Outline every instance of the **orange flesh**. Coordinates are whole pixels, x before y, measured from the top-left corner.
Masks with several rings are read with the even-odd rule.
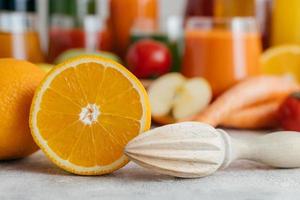
[[[191,30],[186,30],[185,37],[185,50],[183,68],[183,74],[189,77],[201,76],[207,79],[210,83],[213,90],[214,96],[218,95],[239,81],[249,76],[253,76],[259,74],[259,58],[261,51],[259,34],[255,33],[233,33],[229,31],[216,29],[211,31],[197,30]]]
[[[57,76],[51,83],[48,89],[43,95],[40,109],[38,113],[37,121],[37,125],[43,138],[54,152],[60,157],[74,164],[85,167],[102,166],[110,164],[120,158],[123,154],[123,148],[132,138],[139,134],[140,130],[140,121],[143,113],[139,95],[130,82],[119,72],[115,69],[111,68],[106,68],[100,64],[94,63],[80,64],[75,68],[68,68]],[[84,124],[80,117],[80,112],[89,104],[93,104],[97,105],[100,113],[96,120],[90,124]]]

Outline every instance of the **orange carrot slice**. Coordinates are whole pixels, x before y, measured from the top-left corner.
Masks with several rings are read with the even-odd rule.
[[[226,92],[215,100],[207,109],[193,118],[193,120],[202,122],[207,123],[213,126],[217,126],[226,121],[229,117],[229,116],[238,112],[242,109],[255,104],[266,101],[270,100],[279,99],[283,98],[292,93],[299,90],[299,85],[295,80],[284,77],[272,76],[259,76],[246,79],[233,87]],[[248,120],[254,120],[250,115]]]
[[[252,106],[245,108],[240,111],[233,114],[229,115],[227,119],[221,123],[221,127],[222,126],[233,128],[252,129],[259,129],[272,128],[276,127],[277,123],[276,114],[278,109],[282,102],[282,98],[278,100],[271,101],[269,102],[265,102],[260,104],[256,104]]]

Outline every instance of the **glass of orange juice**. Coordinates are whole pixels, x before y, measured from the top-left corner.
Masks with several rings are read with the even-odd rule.
[[[36,0],[9,0],[11,1],[5,0],[7,1],[1,1],[0,8],[0,57],[12,57],[20,59],[25,59],[36,63],[43,62],[44,56],[40,44],[40,40],[37,28],[36,4]]]
[[[240,16],[247,17],[256,17],[257,23],[258,23],[258,27],[262,34],[263,46],[264,48],[268,48],[270,45],[270,36],[272,16],[272,12],[273,0],[214,0],[215,4],[214,5],[214,16],[217,17],[242,17]]]
[[[182,72],[185,76],[191,77],[200,76],[205,78],[210,82],[215,97],[239,81],[247,77],[259,74],[259,57],[262,49],[261,44],[260,33],[258,32],[255,19],[251,17],[225,18],[196,17],[188,19],[185,30],[185,45]]]

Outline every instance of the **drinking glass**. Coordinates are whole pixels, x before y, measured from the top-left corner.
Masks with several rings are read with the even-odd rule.
[[[209,81],[212,87],[214,96],[217,96],[242,79],[259,74],[259,59],[261,51],[261,44],[260,33],[258,32],[255,19],[250,17],[226,18],[195,17],[188,20],[185,29],[185,46],[182,72],[185,76],[192,77],[204,77]]]
[[[240,16],[247,17],[256,17],[259,29],[262,34],[263,45],[264,49],[269,47],[270,45],[270,33],[272,17],[272,12],[273,0],[218,0],[214,0],[215,3],[214,16],[221,17],[238,17],[236,16],[242,17]]]
[[[51,64],[59,55],[68,50],[73,49],[83,49],[88,52],[96,52],[97,50],[110,51],[112,50],[111,37],[110,33],[106,25],[106,20],[100,17],[97,9],[96,9],[98,1],[94,0],[49,0],[50,25],[49,28],[49,45],[48,60]]]
[[[41,48],[39,35],[37,29],[36,0],[0,0],[0,57],[13,57],[18,59],[22,59],[37,63],[44,61],[43,54]]]

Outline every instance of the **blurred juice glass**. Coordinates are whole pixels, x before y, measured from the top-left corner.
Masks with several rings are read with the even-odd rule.
[[[36,25],[37,25],[37,17],[35,12],[36,8],[36,2],[33,0],[0,0],[0,57],[13,57],[18,59],[22,59],[37,63],[44,61],[42,50],[41,49],[39,36]]]
[[[188,20],[185,31],[185,47],[182,73],[189,77],[196,77],[198,76],[206,78],[210,83],[212,87],[214,96],[217,96],[239,81],[247,77],[259,74],[259,58],[261,51],[261,46],[260,35],[257,30],[255,20],[252,18],[234,18],[230,19],[220,18],[215,18],[195,17]]]
[[[270,38],[272,10],[272,1],[274,0],[215,0],[214,15],[216,17],[256,17],[256,18],[258,25],[259,30],[262,34],[263,46],[265,48],[269,47],[270,43]]]
[[[114,40],[114,50],[119,56],[124,57],[128,47],[130,43],[130,36],[133,26],[138,26],[142,29],[146,29],[151,30],[156,29],[158,21],[158,9],[157,0],[110,0],[110,20],[112,32]]]
[[[300,0],[275,0],[274,3],[273,19],[272,28],[272,45],[291,44],[299,44],[300,46]]]
[[[110,34],[106,26],[106,21],[98,16],[96,12],[96,0],[76,0],[78,1],[70,0],[49,0],[50,14],[49,41],[48,62],[54,62],[55,58],[65,51],[71,49],[79,48],[84,49],[89,52],[93,52],[99,50],[110,51],[112,48]]]

